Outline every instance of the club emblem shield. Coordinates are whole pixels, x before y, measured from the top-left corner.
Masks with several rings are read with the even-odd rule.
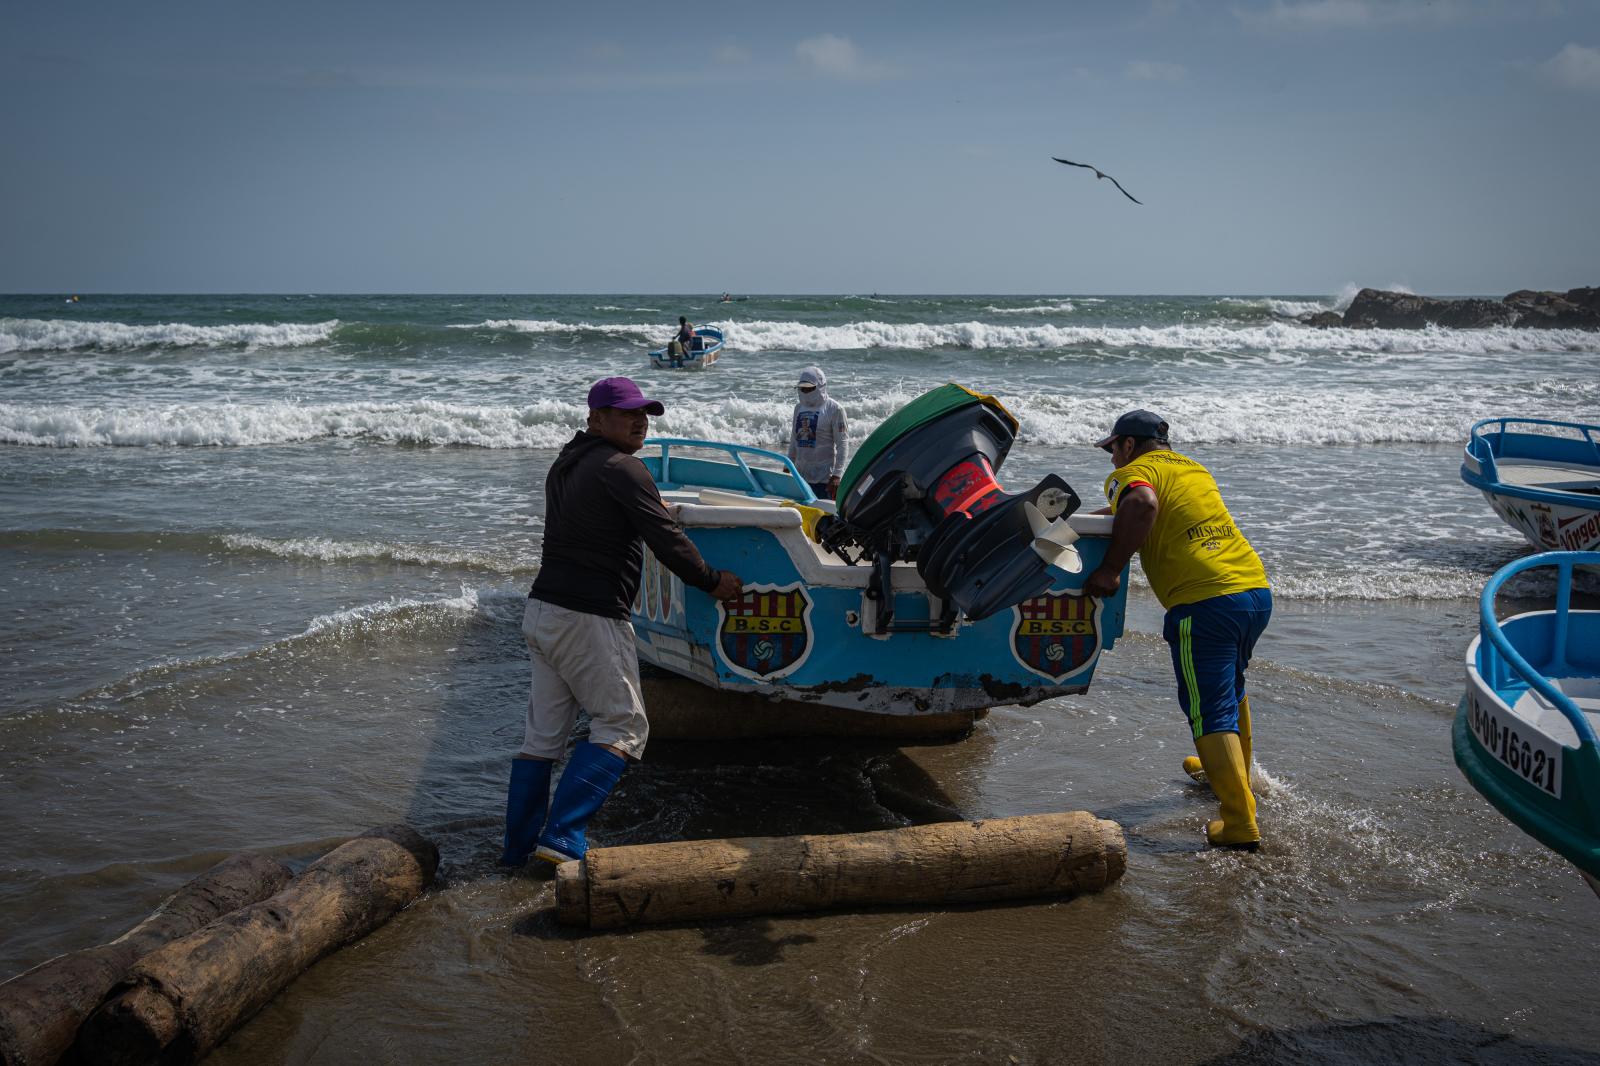
[[[804,663],[812,647],[810,619],[813,604],[802,584],[798,582],[787,586],[757,585],[747,586],[738,601],[718,604],[719,632],[718,647],[724,661],[733,672],[756,681],[769,681],[786,675]]]
[[[1061,683],[1094,664],[1101,649],[1100,626],[1101,600],[1069,592],[1052,592],[1025,600],[1014,607],[1011,645],[1014,656],[1021,665],[1052,682]]]

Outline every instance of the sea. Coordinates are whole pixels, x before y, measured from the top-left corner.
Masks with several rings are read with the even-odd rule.
[[[212,1063],[1138,1063],[1600,1063],[1600,902],[1571,867],[1500,818],[1455,769],[1449,737],[1485,580],[1531,550],[1457,473],[1472,423],[1498,415],[1600,422],[1600,334],[1570,330],[1310,329],[1297,316],[1346,304],[1351,293],[1294,296],[588,295],[584,296],[86,295],[0,296],[0,979],[123,932],[184,882],[231,852],[257,849],[298,867],[369,826],[408,820],[441,846],[439,884],[381,930],[315,964],[213,1055]],[[1149,587],[1134,566],[1127,635],[1102,660],[1090,692],[992,712],[959,742],[656,740],[591,827],[596,844],[889,829],[946,813],[978,819],[1082,808],[1122,823],[1129,843],[1126,876],[1097,896],[986,907],[895,907],[588,933],[555,924],[551,881],[495,868],[509,759],[520,743],[529,672],[519,617],[540,560],[546,470],[583,420],[589,383],[628,374],[667,407],[651,432],[781,448],[801,368],[822,367],[856,444],[908,400],[948,380],[1000,397],[1022,426],[999,480],[1019,488],[1056,471],[1094,505],[1110,463],[1092,444],[1125,409],[1150,407],[1171,422],[1173,447],[1206,463],[1271,575],[1277,609],[1250,669],[1262,850],[1248,855],[1203,846],[1215,800],[1179,770],[1190,745]],[[722,362],[698,375],[646,369],[682,316],[726,331]],[[1552,586],[1532,580],[1508,588],[1502,613],[1547,602]]]

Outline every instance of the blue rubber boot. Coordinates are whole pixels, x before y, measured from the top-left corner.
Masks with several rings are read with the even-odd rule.
[[[607,798],[627,767],[627,760],[602,746],[585,742],[577,745],[563,773],[550,806],[549,818],[539,838],[534,856],[556,864],[583,858],[587,849],[585,827]]]
[[[525,863],[535,846],[544,823],[548,802],[552,762],[547,760],[515,758],[512,763],[506,813],[506,825],[503,853],[499,861],[502,866],[519,867]]]

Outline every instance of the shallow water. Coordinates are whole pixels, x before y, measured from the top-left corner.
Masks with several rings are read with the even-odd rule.
[[[1461,441],[1474,418],[1507,413],[1597,420],[1594,334],[1314,332],[1273,317],[1313,301],[1028,297],[763,298],[721,308],[661,297],[92,298],[62,313],[37,298],[1,297],[0,306],[0,799],[11,844],[0,864],[0,975],[120,933],[180,883],[234,849],[259,848],[303,864],[345,836],[402,817],[430,830],[445,854],[439,887],[374,936],[319,963],[216,1053],[220,1063],[502,1061],[537,1055],[570,1062],[1571,1062],[1600,1060],[1592,991],[1600,985],[1600,905],[1574,871],[1493,813],[1454,769],[1448,735],[1484,579],[1527,549],[1457,477]],[[716,371],[646,380],[674,406],[661,429],[771,445],[781,440],[787,375],[813,359],[827,367],[858,442],[901,401],[949,377],[999,394],[1023,419],[1024,435],[1001,475],[1013,487],[1056,469],[1092,504],[1108,464],[1087,442],[1128,405],[1169,411],[1181,449],[1210,464],[1274,580],[1277,611],[1251,670],[1264,849],[1254,855],[1211,852],[1199,844],[1214,801],[1178,771],[1188,746],[1153,601],[1136,577],[1128,637],[1106,656],[1089,694],[993,712],[967,740],[939,745],[654,742],[593,827],[600,843],[885,828],[951,811],[972,818],[1083,808],[1125,825],[1128,873],[1105,894],[1062,902],[770,918],[590,935],[555,926],[548,882],[494,871],[507,756],[519,742],[528,671],[517,623],[540,548],[543,477],[594,376],[637,369],[643,347],[680,309],[730,329],[730,355]],[[1511,608],[1548,591],[1528,581]]]

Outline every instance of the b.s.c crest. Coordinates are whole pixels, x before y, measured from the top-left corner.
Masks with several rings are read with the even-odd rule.
[[[718,604],[719,632],[719,650],[728,667],[739,675],[759,681],[772,680],[792,672],[804,662],[812,647],[810,619],[812,600],[800,582],[785,586],[747,585],[738,601]]]
[[[1018,662],[1031,671],[1053,682],[1064,681],[1092,665],[1100,652],[1100,616],[1102,605],[1099,599],[1068,592],[1051,592],[1025,600],[1013,608],[1012,650]]]

